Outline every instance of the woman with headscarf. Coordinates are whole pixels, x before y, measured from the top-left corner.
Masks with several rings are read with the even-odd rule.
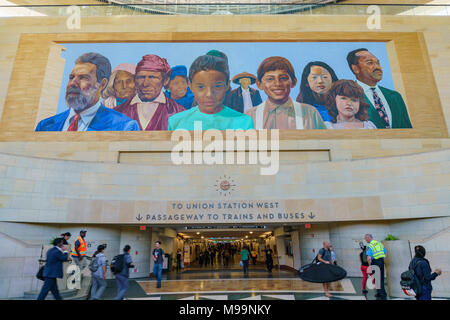
[[[136,66],[132,64],[122,63],[115,67],[113,70],[107,86],[102,95],[103,101],[105,106],[109,108],[114,108],[125,102],[128,99],[132,97],[136,94],[135,87],[135,83],[134,78]]]
[[[300,91],[296,101],[314,106],[320,114],[324,122],[325,121],[330,121],[330,116],[328,115],[328,111],[325,106],[325,98],[328,91],[331,87],[333,83],[337,81],[338,79],[333,69],[326,63],[319,61],[314,61],[307,64],[303,70],[300,86]]]

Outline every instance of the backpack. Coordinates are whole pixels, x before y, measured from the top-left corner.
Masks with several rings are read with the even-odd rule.
[[[42,281],[44,281],[45,280],[44,275],[43,277],[45,265],[42,265],[39,269],[36,275],[36,278]]]
[[[362,261],[364,264],[368,264],[368,261],[366,253],[367,251],[367,247],[362,253]]]
[[[97,271],[99,267],[98,261],[98,257],[94,257],[91,261],[88,267],[89,268],[92,273],[93,271],[93,273]]]
[[[417,261],[414,266],[409,266],[408,270],[402,273],[401,276],[400,284],[404,293],[407,295],[412,296],[420,296],[422,293],[422,286],[420,281],[416,274],[415,269],[419,263],[421,261]]]
[[[116,274],[120,273],[123,269],[124,265],[124,254],[118,254],[120,255],[116,255],[112,260],[110,266],[111,271],[115,274]]]

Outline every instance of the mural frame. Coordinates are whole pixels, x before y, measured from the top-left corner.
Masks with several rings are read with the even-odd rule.
[[[407,105],[413,129],[343,130],[280,130],[280,140],[309,140],[419,138],[449,138],[441,103],[422,32],[404,32],[400,33],[384,32],[162,32],[122,33],[107,32],[101,33],[21,34],[2,117],[0,123],[0,141],[170,141],[171,131],[107,132],[34,132],[37,121],[54,114],[57,106],[52,110],[43,109],[48,90],[59,90],[61,80],[52,68],[52,64],[57,63],[64,43],[190,42],[374,42],[385,42],[389,58],[396,91],[401,93]],[[425,104],[427,113],[423,113]],[[57,83],[58,89],[54,87]]]

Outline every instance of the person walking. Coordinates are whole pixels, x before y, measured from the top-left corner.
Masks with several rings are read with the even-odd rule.
[[[134,268],[134,266],[131,257],[129,253],[131,248],[130,245],[126,245],[123,249],[123,266],[120,272],[115,275],[118,289],[118,291],[117,296],[113,299],[118,300],[122,300],[124,296],[128,289],[129,268]]]
[[[75,241],[74,243],[74,247],[72,250],[71,257],[72,255],[72,261],[79,267],[81,271],[86,267],[86,259],[83,259],[86,257],[87,251],[87,246],[85,238],[86,236],[86,230],[81,230],[79,235]]]
[[[251,256],[253,265],[256,265],[257,256],[257,252],[255,249],[251,251]]]
[[[359,255],[360,256],[361,266],[360,268],[363,275],[362,286],[362,292],[364,295],[368,293],[368,291],[366,288],[366,287],[368,276],[367,270],[369,265],[368,263],[366,251],[367,251],[367,247],[362,244],[364,243],[360,242],[359,244],[361,249],[361,251]]]
[[[266,258],[266,263],[267,269],[271,274],[273,267],[273,252],[269,245],[265,250]]]
[[[332,264],[332,259],[331,255],[330,244],[328,241],[324,241],[323,244],[323,248],[320,249],[317,258],[317,260],[323,263],[328,264]],[[325,296],[329,297],[329,298],[333,296],[329,293],[330,287],[330,283],[328,282],[324,282],[326,283],[322,283],[325,294]]]
[[[199,256],[199,263],[200,267],[203,267],[204,257],[203,251],[200,251]]]
[[[384,278],[385,268],[384,259],[386,256],[387,252],[382,243],[373,239],[373,236],[370,234],[366,234],[365,239],[368,244],[368,247],[366,253],[369,266],[374,265],[378,266],[380,270],[380,289],[377,289],[377,294],[374,296],[382,300],[387,300],[387,294],[385,290],[384,283]]]
[[[155,247],[152,254],[154,262],[153,274],[154,274],[157,279],[157,284],[156,288],[161,288],[161,277],[162,273],[163,265],[165,258],[163,249],[159,246],[161,246],[161,242],[160,241],[156,241],[155,243]]]
[[[66,251],[66,247],[63,243],[63,238],[56,238],[53,242],[54,247],[48,250],[46,256],[46,262],[43,273],[44,278],[44,284],[36,300],[45,300],[47,295],[50,290],[56,300],[62,300],[62,297],[60,295],[57,284],[57,278],[63,278],[63,262],[68,260],[68,252]]]
[[[180,269],[181,271],[181,260],[182,256],[181,249],[177,249],[176,262],[176,270],[178,273]]]
[[[91,296],[90,300],[100,300],[103,293],[106,288],[106,271],[107,273],[106,264],[106,258],[104,254],[106,247],[103,245],[98,245],[97,249],[92,258],[96,260],[97,270],[92,273],[92,281]]]
[[[224,252],[224,266],[227,267],[229,266],[230,257],[231,255],[230,250],[232,250],[228,247],[227,247]]]
[[[330,245],[330,250],[331,254],[332,262],[335,266],[336,264],[337,266],[336,255],[334,251],[333,246]]]
[[[428,260],[424,258],[426,253],[425,247],[418,245],[414,247],[415,255],[411,262],[408,269],[413,270],[419,281],[421,285],[421,291],[420,295],[416,295],[416,300],[432,300],[431,295],[433,287],[432,289],[431,281],[436,279],[437,276],[441,275],[441,269],[436,269],[433,273]]]
[[[214,267],[215,260],[216,256],[216,253],[214,248],[212,248],[210,252],[210,257],[211,267]]]
[[[244,276],[246,276],[248,275],[249,261],[250,252],[249,251],[248,246],[245,245],[241,251],[240,253],[241,257],[241,260],[243,264],[243,268]]]
[[[63,238],[63,244],[67,246],[68,244],[68,240],[70,239],[71,235],[71,233],[69,232],[68,232],[61,234],[60,237]]]
[[[221,247],[218,253],[218,265],[222,265],[223,267],[224,260],[223,262],[224,258],[224,251],[223,247]]]

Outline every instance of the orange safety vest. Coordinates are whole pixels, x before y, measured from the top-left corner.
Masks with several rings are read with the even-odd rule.
[[[80,247],[79,245],[78,250],[80,254],[80,256],[85,256],[87,252],[87,245],[85,240],[80,236],[79,235],[77,239],[80,243]],[[75,245],[76,241],[74,243],[74,247],[72,250],[72,256],[78,256],[78,255],[75,249]]]

